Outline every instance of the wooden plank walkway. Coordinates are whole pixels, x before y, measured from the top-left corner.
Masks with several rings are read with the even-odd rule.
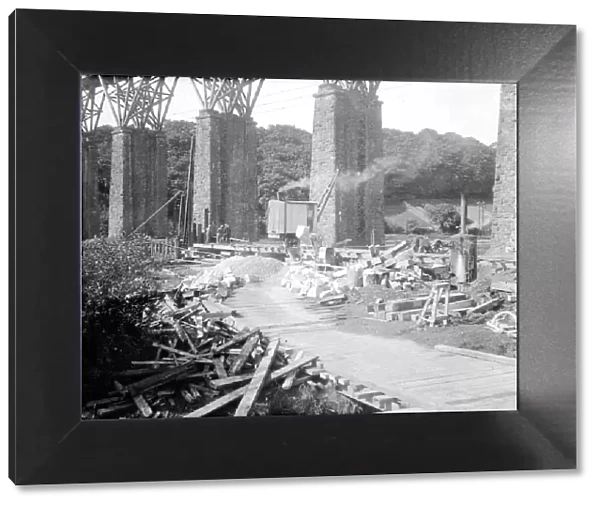
[[[394,338],[360,334],[337,330],[334,326],[338,318],[334,310],[316,307],[290,293],[279,286],[272,283],[251,285],[239,290],[229,302],[229,307],[240,311],[239,324],[262,328],[265,335],[280,338],[282,345],[294,347],[319,356],[328,371],[387,394],[396,396],[415,407],[434,410],[516,410],[516,369],[514,365],[497,363],[443,352],[423,346],[407,338]]]

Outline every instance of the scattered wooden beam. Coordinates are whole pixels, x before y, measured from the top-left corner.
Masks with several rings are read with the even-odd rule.
[[[243,396],[246,391],[247,386],[243,386],[229,393],[206,405],[199,409],[185,415],[184,418],[193,418],[202,417],[215,411],[225,406],[231,402]]]
[[[188,362],[188,363],[178,366],[170,368],[162,372],[126,386],[127,391],[133,396],[137,395],[151,388],[154,388],[179,377],[185,376],[195,368],[196,364]]]
[[[513,293],[517,293],[517,283],[515,282],[495,281],[491,283],[490,289],[493,291],[499,291]]]
[[[337,295],[329,297],[324,298],[319,301],[320,305],[325,305],[337,303],[341,303],[347,300],[347,298],[345,294],[340,294],[342,295]]]
[[[469,315],[475,313],[484,312],[494,307],[494,306],[502,301],[502,298],[496,298],[485,302],[477,306],[472,308],[467,311],[467,315]]]
[[[235,416],[247,416],[259,395],[262,388],[265,383],[272,363],[279,344],[279,340],[273,340],[269,345],[246,391],[243,396],[235,413]]]
[[[174,320],[172,324],[176,331],[178,336],[182,342],[186,342],[189,346],[193,353],[197,354],[197,350],[190,338],[188,334],[182,328],[179,322]]]
[[[145,418],[148,418],[152,416],[153,412],[151,408],[146,401],[142,395],[137,395],[133,397],[133,400],[138,409]]]
[[[195,418],[204,416],[213,412],[223,407],[244,395],[248,387],[247,386],[243,386],[220,398],[206,405],[199,409],[185,415],[184,418]],[[305,359],[299,361],[282,368],[272,373],[266,384],[268,384],[284,377],[291,372],[301,368],[318,360],[318,356],[312,356],[312,357]]]
[[[296,371],[292,371],[292,372],[288,374],[282,386],[283,389],[286,390],[290,389],[294,384],[295,383]],[[302,358],[304,351],[300,350],[295,353],[293,360],[295,362]]]
[[[229,375],[236,375],[245,364],[249,356],[254,349],[258,342],[261,336],[258,332],[250,338],[244,345],[240,353],[236,358],[229,371]]]
[[[153,343],[152,345],[157,348],[188,358],[194,359],[197,358],[197,355],[180,350],[158,343]]]
[[[273,372],[270,377],[269,382],[278,380],[286,376],[290,373],[298,370],[312,363],[316,363],[319,357],[317,356],[312,356],[304,359],[301,359]]]
[[[103,399],[92,401],[87,402],[85,405],[86,408],[95,408],[103,406],[112,404],[123,400],[124,399],[120,396],[115,396],[117,397],[110,397]]]
[[[215,368],[217,374],[220,379],[224,379],[228,378],[228,376],[224,366],[224,362],[223,357],[221,357],[218,359],[213,360],[213,361]]]
[[[216,389],[224,388],[243,383],[250,381],[254,375],[254,373],[250,373],[248,374],[238,375],[216,380],[211,380],[210,385],[214,388],[218,388]]]
[[[169,316],[176,318],[181,318],[190,316],[194,314],[202,308],[202,302],[197,302],[197,303],[178,309],[172,309]]]
[[[254,336],[260,332],[260,328],[255,328],[255,329],[248,331],[237,336],[225,343],[217,347],[213,351],[217,353],[221,352]]]
[[[97,410],[97,415],[101,418],[105,416],[115,414],[115,413],[128,410],[136,405],[131,401],[126,401],[120,403],[114,404],[105,408],[101,408]]]

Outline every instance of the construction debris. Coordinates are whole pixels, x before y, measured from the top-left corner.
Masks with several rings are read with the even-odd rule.
[[[511,311],[503,311],[496,314],[491,320],[485,324],[495,332],[500,333],[505,333],[510,336],[516,338],[517,336],[517,317],[515,312]]]
[[[440,240],[432,241],[424,237],[419,237],[411,241],[405,240],[384,250],[374,246],[367,249],[336,249],[335,253],[311,255],[311,248],[304,248],[301,261],[294,258],[288,259],[289,268],[280,284],[299,297],[318,300],[321,305],[337,305],[352,302],[356,304],[364,303],[363,292],[372,288],[384,290],[386,302],[366,303],[367,313],[373,317],[387,321],[403,321],[428,322],[430,326],[463,323],[486,323],[500,308],[510,309],[510,305],[516,303],[517,293],[516,271],[514,262],[483,258],[481,262],[483,276],[473,284],[460,282],[455,275],[452,263],[453,243]],[[440,286],[444,286],[444,295],[439,291]]]
[[[178,416],[198,417],[226,410],[237,400],[241,399],[234,416],[251,415],[253,405],[267,387],[285,383],[288,390],[303,383],[313,375],[306,370],[317,365],[318,356],[291,358],[295,352],[279,346],[278,340],[270,340],[258,329],[237,329],[233,320],[225,321],[223,314],[215,314],[206,307],[206,298],[211,289],[211,281],[204,283],[208,276],[200,283],[192,285],[195,295],[191,300],[181,296],[184,284],[155,302],[155,306],[147,309],[143,323],[149,346],[157,350],[153,360],[131,361],[131,369],[114,373],[114,390],[107,392],[104,398],[84,403],[84,419],[125,417],[162,418]]]

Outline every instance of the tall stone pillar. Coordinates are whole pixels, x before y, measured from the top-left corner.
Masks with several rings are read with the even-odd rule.
[[[111,169],[111,176],[109,202],[109,236],[116,237],[126,234],[132,231],[133,227],[133,203],[132,192],[133,176],[132,143],[132,134],[130,130],[126,128],[118,128],[113,131],[112,144]]]
[[[203,229],[213,221],[218,224],[222,218],[221,177],[222,157],[224,153],[221,116],[218,112],[207,110],[202,110],[197,118],[196,131],[196,143],[193,167],[194,171],[193,178],[193,204],[192,219],[193,223],[202,225]]]
[[[154,208],[152,212],[154,212],[166,203],[168,199],[167,194],[168,179],[167,168],[167,143],[165,134],[161,131],[155,133],[155,144],[154,193]],[[168,234],[168,211],[166,207],[160,211],[154,220],[155,235],[160,238],[165,238]]]
[[[517,244],[517,207],[516,203],[517,193],[517,95],[515,84],[502,84],[500,94],[500,107],[496,161],[496,167],[493,202],[493,214],[492,223],[493,245],[497,247],[503,246],[506,252],[516,252]]]
[[[376,244],[383,245],[385,240],[384,203],[384,171],[372,169],[376,161],[383,156],[382,102],[377,100],[370,104],[365,111],[366,162],[367,168],[371,177],[365,182],[364,213],[366,241],[370,244],[373,238]]]
[[[250,224],[252,220],[251,211],[253,207],[249,201],[252,187],[256,185],[256,159],[256,149],[250,149],[248,142],[256,139],[255,135],[249,134],[249,130],[253,127],[253,121],[231,114],[222,116],[224,123],[224,154],[222,158],[223,164],[221,174],[222,219],[223,223],[228,223],[231,228],[232,237],[246,240],[250,240],[252,234]],[[251,173],[254,173],[254,181],[251,181]]]
[[[244,147],[245,131],[245,121],[237,115],[227,114],[222,116],[224,132],[223,143],[223,151],[221,173],[221,223],[228,223],[231,228],[232,237],[242,238],[245,233],[243,226],[243,210],[245,194],[244,161],[245,151]]]
[[[349,245],[364,245],[364,235],[361,231],[362,226],[360,209],[361,183],[360,175],[365,168],[364,159],[364,117],[363,100],[361,94],[354,90],[345,90],[342,96],[340,112],[340,118],[342,122],[342,137],[340,141],[340,150],[337,155],[341,160],[341,169],[336,190],[338,194],[337,205],[337,242],[350,240]]]
[[[258,196],[257,173],[257,166],[256,162],[257,154],[257,138],[256,123],[251,119],[247,119],[245,133],[245,152],[246,184],[244,185],[246,198],[245,197],[246,208],[244,212],[245,222],[245,226],[249,241],[258,241]]]
[[[373,162],[382,155],[381,103],[367,104],[366,99],[357,89],[344,90],[333,84],[322,84],[315,96],[310,192],[310,200],[318,201],[331,181],[336,171],[340,171],[335,187],[317,225],[317,232],[321,237],[324,245],[331,246],[341,241],[350,240],[349,244],[358,245],[370,244],[373,231],[376,243],[381,244],[383,240],[383,174],[371,170]]]
[[[315,96],[315,107],[314,111],[310,184],[310,200],[319,201],[338,169],[343,169],[344,127],[344,91],[332,84],[321,84]],[[338,242],[339,195],[335,187],[327,203],[322,211],[321,216],[316,228],[317,233],[321,238],[323,245],[331,246]]]
[[[145,129],[132,129],[131,144],[133,175],[131,187],[132,191],[133,229],[138,227],[151,215],[149,198],[152,185],[152,171],[154,167],[151,163],[152,150],[151,145],[151,132]],[[152,222],[148,222],[139,232],[152,235]]]
[[[97,146],[93,134],[84,133],[82,140],[82,235],[83,239],[91,238],[99,234],[100,226],[98,203],[98,157]]]

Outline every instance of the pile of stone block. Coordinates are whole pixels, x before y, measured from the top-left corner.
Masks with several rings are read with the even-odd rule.
[[[327,264],[304,260],[291,264],[288,272],[281,281],[281,285],[299,296],[321,300],[346,294],[353,289],[374,285],[378,285],[404,292],[421,293],[429,288],[427,282],[437,279],[446,279],[449,275],[449,266],[441,254],[432,258],[425,255],[416,256],[416,248],[408,241],[403,241],[381,252],[377,247],[371,247],[363,252],[336,250],[336,256],[342,259],[344,266]]]
[[[298,264],[290,266],[288,273],[281,279],[281,285],[300,297],[305,297],[315,299],[323,299],[345,293],[348,289],[347,274],[347,268],[343,267],[330,271],[320,271],[313,265]]]
[[[367,305],[367,311],[371,316],[389,321],[417,321],[428,298],[427,296],[421,296],[394,300],[390,300],[386,302],[378,302]],[[467,295],[461,292],[451,292],[449,300],[448,311],[458,316],[464,313],[474,306],[475,302]]]

